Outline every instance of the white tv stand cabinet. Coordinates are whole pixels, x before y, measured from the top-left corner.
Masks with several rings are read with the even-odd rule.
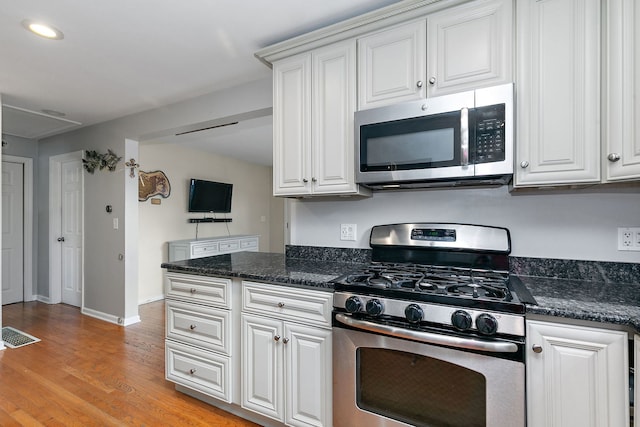
[[[168,242],[169,253],[168,262],[205,257],[243,251],[248,251],[257,252],[259,248],[259,235],[232,235],[228,236],[222,236],[189,240],[190,239],[173,241]]]

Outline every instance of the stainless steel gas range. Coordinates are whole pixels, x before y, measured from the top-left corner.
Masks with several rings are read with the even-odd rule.
[[[371,231],[372,264],[334,280],[334,425],[339,426],[509,426],[525,426],[525,380],[524,357],[525,329],[525,304],[535,304],[533,297],[517,278],[509,275],[510,235],[504,228],[473,225],[433,223],[377,225]]]

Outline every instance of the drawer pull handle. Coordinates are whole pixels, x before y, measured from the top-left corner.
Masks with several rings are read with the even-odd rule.
[[[280,340],[281,337],[279,335],[275,335],[274,337],[274,341],[276,341],[276,342]]]
[[[533,352],[536,353],[541,353],[543,350],[542,346],[535,344],[532,347]]]
[[[191,331],[192,330],[196,329],[197,325],[193,324],[191,324],[190,327]]]
[[[284,307],[285,303],[281,302],[279,302],[278,301],[277,306],[280,308]]]
[[[289,338],[284,337],[286,338],[283,339],[283,343],[286,344],[289,342]]]
[[[194,374],[196,373],[196,368],[191,368],[189,371],[189,373],[193,375]]]
[[[195,294],[196,293],[196,289],[195,288],[191,288],[190,291],[191,294]]]

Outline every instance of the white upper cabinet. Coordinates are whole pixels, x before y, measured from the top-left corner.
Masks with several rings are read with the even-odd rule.
[[[428,96],[437,96],[450,93],[513,82],[513,8],[511,0],[474,1],[461,6],[441,11],[427,16],[427,68]]]
[[[284,59],[273,64],[274,85],[273,90],[273,136],[274,140],[273,155],[274,195],[302,194],[310,192],[310,185],[308,181],[311,173],[311,160],[310,156],[311,136],[311,54],[303,54]]]
[[[515,187],[619,182],[640,179],[640,32],[636,29],[640,18],[640,4],[633,0],[551,0],[541,1],[528,0],[517,2],[518,51],[517,100],[517,156]]]
[[[358,110],[400,102],[512,82],[513,20],[512,0],[479,0],[430,14],[424,19],[399,25],[358,38]]]
[[[527,0],[517,2],[518,71],[517,76],[517,157],[515,186],[600,182],[600,89],[600,0],[551,0],[541,1]]]
[[[355,65],[355,40],[348,40],[274,62],[274,149],[273,153],[274,185],[274,196],[343,195],[368,194],[355,184],[353,134],[353,118],[356,100]]]
[[[640,32],[637,27],[640,22],[640,3],[636,0],[606,0],[608,23],[606,35],[607,56],[605,60],[605,75],[603,92],[605,97],[603,117],[604,132],[603,151],[603,163],[604,179],[609,182],[631,179],[640,179]]]
[[[369,35],[358,39],[358,106],[359,110],[385,105],[397,102],[424,98],[426,93],[425,71],[426,57],[426,24],[424,20],[404,24]]]

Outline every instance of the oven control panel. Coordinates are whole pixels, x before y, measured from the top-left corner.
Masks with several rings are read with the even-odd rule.
[[[456,241],[456,230],[452,229],[421,228],[415,228],[411,230],[411,240],[435,241],[454,242]]]
[[[437,304],[418,302],[338,291],[334,293],[334,307],[336,311],[358,314],[373,320],[384,318],[404,322],[418,328],[423,321],[433,325],[439,325],[452,327],[461,332],[476,332],[486,336],[505,334],[517,336],[525,336],[524,316],[515,314],[495,312]]]

